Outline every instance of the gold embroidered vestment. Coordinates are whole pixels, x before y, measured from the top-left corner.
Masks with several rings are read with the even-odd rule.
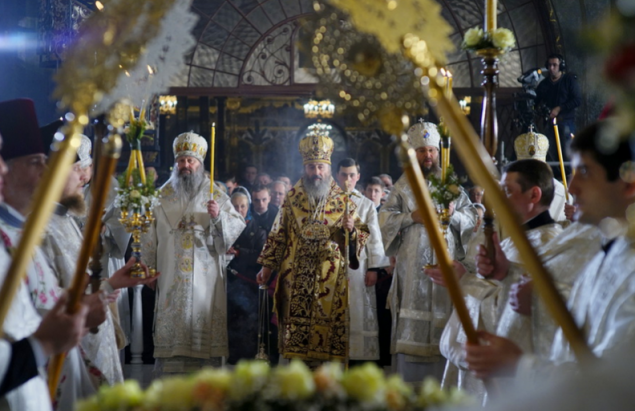
[[[275,309],[279,319],[280,351],[284,357],[319,360],[345,359],[347,347],[346,314],[348,300],[345,261],[341,251],[342,223],[345,212],[345,194],[333,181],[322,212],[317,219],[311,209],[307,195],[301,179],[288,194],[271,230],[258,262],[279,273],[275,294]],[[357,216],[355,202],[349,201],[349,210],[355,221],[355,232],[351,237],[351,243],[355,243],[357,255],[362,250],[369,236],[369,229]]]

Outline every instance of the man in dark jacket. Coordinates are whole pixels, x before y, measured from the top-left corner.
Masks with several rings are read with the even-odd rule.
[[[228,360],[229,364],[235,364],[241,359],[255,359],[258,347],[258,317],[259,287],[256,281],[256,276],[261,267],[256,261],[266,241],[267,233],[258,223],[255,219],[247,220],[248,199],[247,195],[241,192],[236,192],[231,196],[232,206],[246,219],[247,225],[228,253],[235,255],[228,267],[227,289],[228,299],[228,341],[230,354]]]
[[[251,214],[256,223],[265,230],[268,235],[273,225],[275,219],[278,213],[278,208],[270,203],[271,199],[270,189],[266,186],[262,185],[257,185],[251,192],[252,201],[251,210]]]
[[[548,157],[550,161],[558,161],[557,149],[552,122],[556,117],[558,126],[563,153],[566,157],[566,148],[571,138],[571,134],[575,134],[575,109],[580,106],[582,98],[580,88],[575,76],[564,72],[565,66],[563,55],[553,54],[547,58],[546,64],[549,76],[540,82],[536,90],[537,97],[536,104],[545,104],[549,109],[549,118],[550,124],[547,125],[545,133],[549,138],[550,142]]]

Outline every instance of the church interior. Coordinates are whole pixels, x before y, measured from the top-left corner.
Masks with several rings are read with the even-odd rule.
[[[155,0],[172,4],[187,4],[188,14],[181,17],[191,25],[186,50],[163,50],[168,58],[181,59],[160,93],[134,96],[132,115],[145,112],[147,124],[136,147],[124,141],[121,156],[114,165],[115,173],[127,182],[141,176],[146,185],[145,167],[155,169],[158,188],[181,170],[175,162],[176,138],[190,132],[210,143],[201,162],[214,181],[225,183],[234,179],[241,181],[247,166],[273,177],[288,176],[292,186],[303,178],[307,162],[297,147],[319,126],[326,128],[332,141],[330,165],[351,157],[361,170],[361,184],[373,176],[388,175],[396,182],[408,166],[400,152],[402,135],[413,124],[448,123],[458,131],[460,124],[439,114],[445,98],[435,99],[433,86],[425,96],[420,87],[436,75],[420,78],[415,56],[408,59],[385,50],[383,42],[354,26],[342,10],[349,0]],[[550,113],[534,105],[539,78],[548,78],[550,56],[559,55],[561,71],[576,79],[582,95],[573,120],[578,130],[596,121],[618,92],[602,80],[605,57],[596,43],[591,47],[593,30],[608,30],[600,23],[607,14],[617,10],[635,17],[635,8],[626,0],[414,0],[438,5],[430,11],[431,21],[439,15],[446,21],[438,45],[430,44],[430,50],[448,48],[442,70],[444,94],[484,143],[487,150],[474,150],[473,158],[481,156],[486,165],[481,170],[501,169],[517,159],[514,145],[517,137],[526,133],[554,133]],[[71,118],[66,112],[70,105],[55,93],[66,63],[73,58],[72,50],[82,43],[82,24],[111,4],[123,8],[124,0],[8,0],[0,3],[0,101],[25,98],[33,100],[40,125]],[[206,407],[187,407],[169,398],[194,385],[158,387],[155,381],[155,362],[153,338],[158,297],[153,289],[142,285],[127,290],[129,343],[120,354],[125,379],[135,380],[155,398],[154,410],[181,409],[215,410],[228,409],[312,409],[295,396],[260,407],[259,398],[225,387],[220,401],[201,386],[227,383],[229,376],[211,371],[196,388]],[[490,24],[492,3],[495,26],[509,29],[515,42],[488,62],[484,56],[465,47],[465,33]],[[336,371],[319,369],[309,376],[299,370],[292,370],[269,374],[298,391],[301,378],[308,378],[307,386],[319,391],[321,378],[356,387],[373,384],[373,370],[342,376]],[[452,138],[452,150],[443,150],[443,177],[450,162],[465,190],[483,186],[465,157],[460,140]],[[408,404],[349,409],[423,410],[434,404],[409,392],[409,386],[387,380],[385,390],[399,392]],[[573,167],[567,155],[546,161],[556,178],[566,184]],[[81,132],[97,142],[109,115],[89,115]],[[243,369],[232,364],[229,369],[245,376],[245,387],[257,384],[258,365]],[[412,0],[360,0],[360,4],[380,4],[390,10]],[[249,398],[241,407],[220,406],[226,395]],[[137,91],[151,88],[153,69],[148,62],[149,77],[129,87]],[[138,386],[123,394],[105,391],[131,402],[120,409],[134,411],[132,393]],[[493,213],[482,204],[478,221],[492,225]],[[349,396],[366,402],[364,389],[345,388]],[[451,392],[440,401],[451,405],[462,395]],[[136,255],[141,240],[135,239],[125,256]],[[520,227],[518,220],[500,213],[501,221]],[[264,303],[257,304],[272,310],[273,288]],[[505,225],[501,232],[511,236],[522,231]],[[427,10],[419,11],[423,17],[416,27],[427,26]],[[524,409],[521,404],[509,403],[498,409]],[[320,409],[346,409],[327,403],[319,403]],[[82,411],[108,409],[86,404]],[[382,366],[379,378],[383,379],[391,367]],[[142,169],[130,177],[130,169],[133,164]],[[449,216],[442,232],[447,242]],[[188,224],[183,213],[179,229]],[[121,19],[132,26],[143,22]],[[492,380],[484,379],[490,393]],[[442,145],[447,144],[447,135],[441,135]],[[442,388],[428,385],[431,393]],[[438,349],[427,357],[441,356]],[[427,268],[443,265],[437,260]],[[209,193],[215,200],[213,184]],[[459,336],[469,343],[471,337]]]
[[[245,165],[252,164],[272,175],[287,174],[295,181],[300,172],[299,157],[295,147],[313,121],[305,117],[304,106],[310,100],[324,100],[310,57],[311,37],[303,32],[303,22],[316,14],[311,0],[224,1],[220,0],[192,1],[191,10],[198,20],[191,32],[197,43],[185,54],[186,67],[173,79],[169,93],[154,100],[152,118],[156,129],[148,133],[159,137],[143,140],[145,163],[159,171],[161,181],[166,181],[171,165],[171,141],[179,133],[192,130],[209,139],[212,122],[216,124],[218,150],[224,154],[218,158],[216,179],[240,172]],[[543,69],[546,56],[555,52],[565,56],[568,69],[577,75],[584,93],[577,121],[583,124],[596,117],[608,98],[593,80],[598,76],[597,62],[579,38],[586,25],[598,20],[613,2],[596,0],[574,3],[563,0],[499,0],[497,10],[499,26],[511,29],[518,43],[500,61],[496,99],[500,162],[514,159],[512,139],[528,130],[520,114],[527,101],[520,77],[534,69]],[[53,74],[63,62],[64,50],[72,45],[78,26],[95,8],[94,1],[84,0],[4,2],[0,26],[14,46],[3,50],[0,86],[5,97],[29,96],[35,99],[41,123],[46,124],[60,115],[50,95],[54,88]],[[470,28],[483,23],[485,2],[477,0],[439,1],[442,16],[452,28],[450,37],[456,49],[448,55],[447,69],[452,73],[454,92],[476,130],[480,129],[481,106],[483,99],[481,58],[461,48],[463,34]],[[394,152],[395,142],[391,135],[383,131],[376,121],[360,121],[353,110],[344,110],[345,101],[333,101],[336,113],[326,121],[333,126],[331,134],[336,143],[334,157],[354,157],[368,176],[386,173],[396,178],[401,172]],[[424,106],[411,119],[436,120],[434,113]],[[124,154],[119,164],[119,172],[125,168],[128,160]]]

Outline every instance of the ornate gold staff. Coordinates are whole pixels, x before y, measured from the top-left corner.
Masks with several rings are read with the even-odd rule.
[[[373,34],[388,53],[402,53],[416,65],[414,72],[430,105],[445,122],[455,140],[457,151],[473,180],[484,188],[489,194],[487,204],[495,209],[502,225],[509,229],[511,236],[527,269],[533,277],[536,288],[556,321],[561,327],[577,357],[583,362],[593,357],[581,331],[578,327],[533,248],[527,239],[521,225],[493,176],[497,171],[489,155],[482,144],[478,144],[478,137],[473,128],[450,93],[445,93],[443,89],[446,79],[438,78],[437,62],[443,62],[446,51],[452,47],[449,37],[453,29],[441,18],[441,7],[433,0],[418,0],[385,2],[376,0],[328,0],[332,4],[349,13],[351,22],[358,30]],[[382,120],[382,125],[400,122],[401,114],[392,114],[394,110],[387,110],[391,115]],[[413,34],[414,32],[421,33],[423,38],[431,39],[430,44]],[[425,9],[425,25],[421,21]]]
[[[347,291],[346,326],[347,340],[345,358],[345,369],[348,370],[350,359],[350,279],[348,275],[348,268],[355,269],[359,268],[359,262],[356,255],[353,256],[353,260],[351,262],[350,249],[350,232],[345,227],[344,250],[345,267],[347,275]],[[351,191],[347,184],[346,186],[345,197],[345,215],[349,217],[350,207],[351,195],[357,195]]]
[[[93,199],[84,230],[84,240],[77,261],[75,273],[70,287],[68,291],[68,301],[65,310],[70,314],[74,314],[80,309],[80,300],[86,288],[88,280],[86,270],[90,256],[99,237],[103,210],[109,189],[112,175],[121,152],[122,142],[119,134],[112,134],[102,146],[102,159],[100,159],[100,167],[97,171],[94,185],[100,188],[93,191]],[[65,357],[62,353],[52,358],[49,367],[49,392],[52,399],[54,398]]]
[[[496,170],[491,158],[483,145],[478,143],[478,137],[453,96],[443,92],[444,80],[436,78],[437,70],[429,53],[426,42],[411,34],[406,34],[403,39],[404,52],[421,70],[421,82],[432,106],[438,115],[443,116],[445,122],[457,142],[456,149],[473,180],[488,192],[487,205],[495,209],[502,225],[507,228],[527,270],[532,276],[537,290],[542,297],[549,311],[563,331],[578,359],[583,363],[594,357],[585,340],[583,333],[578,327],[557,290],[549,274],[542,265],[538,256],[528,240],[520,222],[505,197],[498,184],[493,177]]]
[[[348,370],[350,359],[350,339],[351,335],[350,330],[350,279],[348,273],[350,261],[350,255],[349,251],[350,243],[350,231],[345,227],[344,240],[344,253],[346,276],[347,294],[346,317],[346,341],[345,364],[345,370]],[[347,185],[346,187],[345,198],[345,216],[349,216],[349,210],[350,192]]]
[[[47,225],[56,203],[60,197],[72,164],[75,158],[76,152],[81,143],[80,134],[83,128],[88,122],[88,116],[73,117],[72,121],[66,126],[65,131],[66,138],[61,142],[54,142],[54,153],[50,162],[48,170],[44,175],[35,193],[33,203],[38,208],[28,216],[25,223],[24,230],[16,249],[5,280],[0,291],[0,324],[3,324],[14,296],[20,284],[25,279],[27,265],[31,262],[34,248],[41,243],[43,231]],[[0,328],[0,335],[4,332]]]
[[[567,182],[564,165],[563,159],[562,148],[560,140],[556,117],[553,121],[554,132],[556,143],[559,160],[559,164],[561,172],[563,185],[565,190],[565,195],[567,203],[569,202],[569,196]]]

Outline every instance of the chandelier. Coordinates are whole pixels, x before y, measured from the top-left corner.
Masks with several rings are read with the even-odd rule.
[[[310,100],[308,103],[304,104],[304,113],[306,118],[332,118],[335,111],[335,107],[330,100],[324,100],[320,101],[314,100]]]
[[[308,128],[307,136],[311,137],[316,136],[323,136],[328,137],[332,128],[332,126],[328,124],[323,123],[319,122],[321,123],[315,123],[310,125]]]
[[[161,115],[171,115],[176,113],[177,100],[177,96],[159,96],[159,111]]]

